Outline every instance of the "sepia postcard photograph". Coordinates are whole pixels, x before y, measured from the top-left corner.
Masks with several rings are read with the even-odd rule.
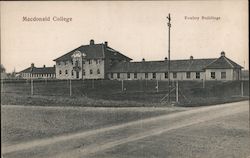
[[[249,9],[247,0],[216,0],[210,1],[186,0],[168,1],[0,1],[1,24],[1,158],[250,158],[249,53]]]

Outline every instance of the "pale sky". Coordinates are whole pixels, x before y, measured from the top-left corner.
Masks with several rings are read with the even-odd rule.
[[[20,71],[30,66],[32,62],[39,67],[44,65],[49,66],[54,66],[53,58],[54,59],[82,45],[89,44],[89,39],[94,39],[96,43],[102,43],[108,40],[109,46],[121,52],[135,61],[141,61],[142,57],[148,60],[162,60],[168,55],[168,30],[166,17],[170,12],[172,17],[171,38],[171,59],[188,59],[191,55],[195,58],[215,58],[219,57],[221,51],[225,51],[227,57],[248,69],[248,63],[249,59],[248,52],[248,4],[247,0],[240,0],[236,1],[159,1],[155,2],[145,1],[122,1],[118,2],[112,1],[107,2],[97,1],[89,2],[71,1],[51,2],[47,1],[43,2],[1,2],[1,62],[9,73],[15,69]],[[29,22],[23,21],[23,16],[28,17],[59,17],[72,18],[71,22],[48,21],[40,22]],[[184,17],[196,17],[209,16],[220,17],[220,20],[188,20]]]

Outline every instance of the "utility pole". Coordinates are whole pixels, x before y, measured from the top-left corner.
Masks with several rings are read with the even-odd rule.
[[[168,20],[168,24],[167,22],[168,26],[168,36],[169,34],[168,39],[168,87],[169,85],[168,90],[168,94],[169,92],[168,99],[169,103],[171,103],[171,99],[170,101],[171,97],[171,94],[170,96],[171,91],[170,78],[170,31],[171,25],[170,20],[171,22],[170,12],[167,18]]]

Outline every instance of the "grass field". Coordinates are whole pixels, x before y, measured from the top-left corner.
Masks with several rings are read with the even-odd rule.
[[[122,92],[122,85],[121,81],[99,80],[72,80],[72,97],[69,96],[70,92],[69,80],[34,80],[33,89],[35,95],[31,96],[31,85],[30,81],[20,80],[21,81],[9,82],[5,81],[2,85],[2,104],[45,105],[60,105],[95,106],[165,106],[161,101],[165,102],[168,97],[166,97],[168,90],[168,82],[164,81],[158,81],[158,90],[156,89],[157,81],[151,80],[124,81],[123,86],[124,90]],[[225,82],[219,81],[206,81],[205,84],[201,81],[178,81],[179,97],[179,103],[176,105],[183,106],[193,106],[208,105],[248,99],[249,93],[249,81],[244,81],[243,87],[244,95],[245,97],[241,97],[241,81],[229,81]],[[171,100],[176,101],[176,93],[174,89],[171,95]],[[175,87],[176,83],[172,82],[171,86]]]
[[[82,157],[97,158],[102,157],[106,158],[125,157],[130,158],[145,157],[163,157],[190,158],[197,157],[204,158],[217,157],[221,158],[230,157],[246,157],[250,155],[249,126],[249,114],[248,112],[249,104],[248,100],[243,102],[231,103],[218,106],[187,108],[180,107],[158,108],[143,107],[115,108],[69,107],[20,106],[8,105],[2,106],[1,134],[2,142],[3,156],[7,158],[21,158],[25,157],[40,158],[55,158]]]
[[[101,108],[79,107],[50,107],[28,106],[14,106],[9,105],[1,107],[1,141],[3,145],[7,145],[19,143],[32,140],[37,139],[70,133],[80,132],[84,131],[97,129],[111,126],[136,120],[167,114],[180,111],[187,110],[184,108]]]

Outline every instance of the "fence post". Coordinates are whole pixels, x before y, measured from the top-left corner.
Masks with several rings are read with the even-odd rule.
[[[124,84],[122,79],[122,93],[124,89]]]
[[[33,95],[33,79],[31,79],[31,95]]]
[[[241,97],[245,96],[244,95],[244,84],[242,80],[241,82]]]
[[[176,102],[178,103],[179,102],[178,97],[178,81],[176,81]]]
[[[71,79],[69,79],[70,87],[70,96],[72,96],[72,90]]]
[[[157,92],[159,92],[159,86],[158,81],[157,79],[157,84],[156,89],[157,87]]]

